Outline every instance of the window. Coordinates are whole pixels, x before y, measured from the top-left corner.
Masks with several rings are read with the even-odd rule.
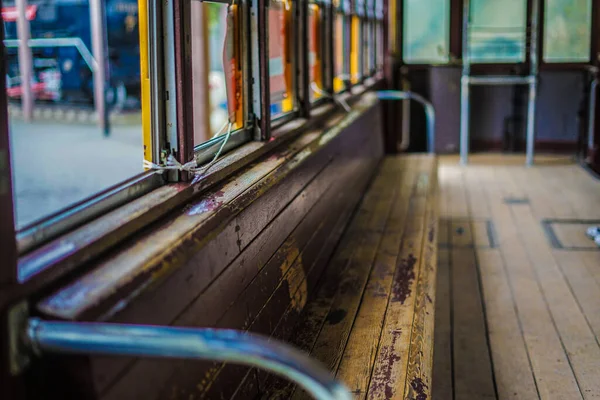
[[[350,5],[348,0],[334,0],[334,9],[335,7],[334,19],[334,92],[338,93],[345,89],[345,83],[348,79],[349,75],[349,39],[347,25],[348,27]]]
[[[384,58],[384,27],[383,20],[384,16],[383,7],[383,0],[375,0],[375,32],[376,50],[375,59],[376,69],[379,70],[383,68]],[[395,1],[390,1],[390,4],[394,2]]]
[[[268,21],[269,36],[268,40],[269,44],[269,68],[270,80],[271,114],[272,118],[276,118],[284,114],[294,110],[294,86],[293,61],[292,57],[293,53],[293,27],[292,25],[293,17],[292,9],[294,5],[291,0],[270,0]]]
[[[544,61],[553,63],[562,62],[588,62],[590,55],[591,27],[592,0],[545,0],[544,27]]]
[[[358,83],[362,78],[362,64],[361,59],[362,55],[361,48],[361,43],[364,39],[363,35],[364,25],[363,27],[364,7],[364,3],[360,0],[355,0],[353,13],[351,17],[351,36],[350,59],[350,80],[352,84]]]
[[[23,23],[29,26],[31,41],[16,28],[17,19],[21,18],[14,4],[8,4],[1,10],[6,39],[5,64],[10,113],[10,136],[18,250],[23,255],[59,237],[166,184],[188,178],[223,153],[248,140],[260,130],[261,138],[269,139],[269,122],[284,123],[297,115],[297,77],[306,74],[317,89],[330,88],[332,74],[334,91],[338,93],[375,72],[383,64],[383,0],[356,1],[354,11],[349,0],[335,0],[331,15],[328,0],[309,0],[307,20],[308,28],[300,39],[295,23],[298,4],[290,0],[267,0],[264,9],[255,8],[264,4],[221,0],[163,2],[128,0],[97,2],[104,5],[105,10],[90,10],[90,1],[78,0],[65,2],[35,2],[26,9]],[[309,94],[312,103],[328,94],[313,89]],[[58,261],[51,257],[40,263],[44,269]],[[270,98],[270,109],[261,106],[264,98]],[[252,29],[264,16],[265,20],[260,29]],[[309,46],[297,44],[306,39]],[[307,46],[308,54],[299,54]],[[250,112],[261,115],[256,119]]]
[[[3,59],[7,74],[11,147],[16,229],[21,230],[43,219],[143,172],[142,113],[140,90],[140,51],[139,20],[137,0],[105,3],[106,29],[100,23],[95,31],[91,23],[89,2],[58,2],[51,4],[29,4],[24,22],[31,38],[29,46],[19,47],[16,6],[5,1],[2,16],[4,20],[6,55]],[[106,67],[105,78],[94,80],[96,63],[101,68],[97,76],[102,76],[102,70]],[[106,131],[97,125],[108,114]],[[93,37],[102,38],[95,47],[92,42]],[[107,113],[102,112],[105,102]]]
[[[388,27],[388,34],[389,52],[393,54],[398,53],[398,45],[397,34],[398,30],[397,25],[398,24],[397,17],[397,2],[402,0],[388,0],[388,21],[387,19]],[[378,7],[381,11],[381,17],[383,20],[383,5],[379,6],[378,2]]]
[[[366,5],[366,17],[363,23],[363,56],[362,58],[363,64],[362,68],[365,76],[370,76],[374,68],[375,62],[374,58],[375,56],[375,29],[374,24],[375,0],[367,0]]]
[[[228,123],[232,123],[231,130],[243,128],[243,101],[240,28],[238,6],[220,3],[202,2],[192,2],[192,19],[195,23],[191,23],[193,74],[192,72],[194,107],[194,144],[199,145],[213,137],[225,135],[229,129]]]
[[[526,12],[527,4],[526,0],[471,0],[469,38],[469,56],[472,63],[495,63],[502,62],[507,63],[524,62],[526,45]]]
[[[310,95],[310,101],[313,102],[322,97],[323,80],[322,49],[322,10],[320,5],[312,3],[308,5],[308,25],[309,47],[309,80],[311,87],[309,91]]]
[[[422,64],[446,63],[449,59],[449,0],[404,0],[403,47],[404,57],[405,63]]]
[[[383,43],[384,38],[383,21],[383,0],[375,0],[375,48],[376,46],[375,55],[375,66],[378,71],[383,69],[383,58],[385,57]],[[393,4],[393,1],[389,2]]]

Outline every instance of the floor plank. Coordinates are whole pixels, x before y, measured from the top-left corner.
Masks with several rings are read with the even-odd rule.
[[[600,339],[600,251],[581,234],[592,221],[600,219],[600,184],[567,157],[539,155],[533,168],[525,168],[523,156],[487,155],[472,155],[468,167],[460,166],[456,156],[440,157],[441,217],[440,227],[446,226],[447,237],[440,231],[433,393],[435,399],[473,399],[484,398],[515,399],[591,399],[600,397]],[[542,224],[546,220],[553,221],[549,229]],[[550,240],[552,231],[560,247]],[[474,354],[482,355],[484,360],[474,358]],[[475,382],[473,387],[464,382]]]
[[[450,257],[448,248],[439,248],[438,258],[437,297],[435,312],[434,359],[432,397],[433,400],[446,400],[453,398],[452,367],[452,341],[451,308],[448,299],[451,298],[450,265]]]

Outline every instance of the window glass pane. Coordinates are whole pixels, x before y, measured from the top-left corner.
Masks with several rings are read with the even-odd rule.
[[[345,25],[348,18],[339,12],[335,14],[334,29],[334,90],[336,93],[342,91],[345,86],[344,82],[348,77],[347,66],[346,35]]]
[[[372,71],[374,50],[374,38],[373,23],[370,21],[365,21],[363,25],[363,58],[362,56],[364,76],[370,75],[371,71]]]
[[[396,18],[397,12],[397,3],[404,0],[388,0],[388,34],[389,52],[394,55],[398,50],[397,31],[398,19]]]
[[[221,3],[199,2],[194,1],[191,6],[192,20],[191,28],[193,72],[192,76],[194,101],[194,144],[198,145],[216,136],[225,135],[228,131],[228,123],[232,122],[232,129],[239,129],[243,125],[241,53],[239,35],[239,22],[238,7]]]
[[[285,113],[292,111],[294,107],[293,92],[293,73],[292,56],[293,52],[292,45],[293,38],[292,31],[292,0],[271,0],[269,8],[269,66],[270,80],[271,114],[273,119]]]
[[[315,4],[309,4],[308,13],[309,52],[309,79],[311,83],[311,86],[316,86],[316,88],[312,87],[310,91],[310,101],[312,102],[321,97],[322,83],[322,75],[321,30],[321,8]]]
[[[592,0],[545,0],[545,7],[544,36],[544,61],[551,62],[589,62],[590,52],[591,30],[591,14]]]
[[[10,137],[13,167],[16,225],[18,229],[76,203],[142,172],[143,147],[141,118],[139,22],[137,0],[104,1],[105,28],[100,33],[91,31],[90,6],[87,1],[67,2],[52,1],[31,3],[26,11],[25,28],[31,38],[31,47],[18,56],[18,43],[17,14],[14,2],[4,1],[2,13],[7,49],[4,59],[8,85]],[[94,107],[94,82],[92,69],[94,64],[92,42],[93,37],[101,46],[105,42],[104,55],[98,62],[106,67],[106,98],[110,111],[110,129],[106,134],[98,125],[98,116]],[[30,120],[28,113],[28,98],[34,98]]]
[[[526,36],[526,0],[471,0],[471,22],[469,26],[469,53],[471,62],[489,63],[496,62],[523,62],[525,58]]]
[[[448,63],[449,55],[449,0],[404,0],[403,47],[405,63]]]

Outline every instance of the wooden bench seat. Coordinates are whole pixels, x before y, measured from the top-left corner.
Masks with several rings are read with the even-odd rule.
[[[435,157],[419,155],[385,157],[357,212],[347,229],[317,288],[316,295],[305,307],[300,322],[292,329],[289,341],[326,365],[340,380],[344,381],[357,399],[369,398],[386,399],[426,399],[430,397],[432,365],[437,236],[437,163]],[[263,398],[309,398],[289,383],[258,372],[258,385],[263,393]]]

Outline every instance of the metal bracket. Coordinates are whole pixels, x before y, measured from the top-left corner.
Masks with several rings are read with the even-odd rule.
[[[31,350],[24,344],[24,333],[28,325],[29,311],[29,307],[25,300],[9,309],[8,315],[9,363],[9,368],[11,375],[15,376],[20,374],[29,366],[31,359]]]

